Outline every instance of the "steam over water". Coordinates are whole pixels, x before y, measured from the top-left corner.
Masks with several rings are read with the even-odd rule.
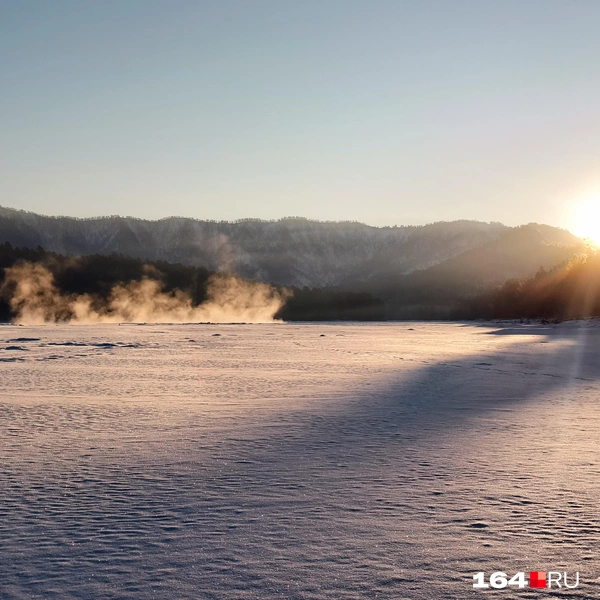
[[[600,458],[599,353],[600,329],[590,324],[539,327],[404,323],[368,325],[69,325],[36,327],[0,326],[0,598],[87,599],[414,599],[474,598],[488,593],[507,598],[594,598],[600,596]],[[474,591],[472,574],[517,571],[579,571],[581,583],[577,590]]]
[[[268,284],[246,280],[232,274],[213,274],[208,281],[206,302],[194,307],[190,295],[179,290],[169,293],[164,292],[160,281],[150,278],[114,285],[107,300],[87,294],[63,294],[56,287],[52,273],[41,264],[23,263],[7,269],[5,281],[0,287],[0,297],[7,300],[16,316],[16,323],[30,325],[60,322],[70,322],[82,324],[101,323],[157,323],[211,322],[216,323],[272,323],[275,315],[289,296],[289,292],[278,289]]]

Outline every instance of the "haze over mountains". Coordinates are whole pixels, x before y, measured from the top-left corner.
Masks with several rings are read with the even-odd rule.
[[[147,260],[161,260],[234,272],[245,277],[284,285],[357,289],[368,289],[390,299],[398,295],[398,283],[412,288],[433,281],[471,286],[475,292],[481,286],[504,282],[509,277],[532,275],[540,266],[550,268],[583,249],[583,241],[563,229],[543,225],[532,224],[519,228],[511,228],[501,224],[472,221],[441,222],[423,226],[374,227],[354,222],[318,222],[296,217],[272,221],[248,219],[235,222],[217,222],[175,217],[154,221],[119,216],[82,219],[66,217],[51,217],[0,207],[0,241],[7,241],[15,246],[37,247],[67,255],[109,254],[114,252]]]

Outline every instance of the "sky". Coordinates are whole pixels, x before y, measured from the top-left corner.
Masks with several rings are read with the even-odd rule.
[[[91,216],[121,214],[153,219],[174,215],[221,220],[299,216],[323,220],[356,220],[375,225],[422,224],[441,220],[472,219],[515,225],[535,221],[572,229],[582,220],[573,207],[600,203],[600,2],[593,0],[205,0],[119,0],[63,1],[0,0],[0,205],[54,215]]]

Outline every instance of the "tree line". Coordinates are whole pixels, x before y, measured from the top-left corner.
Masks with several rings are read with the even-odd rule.
[[[600,316],[600,251],[589,250],[574,257],[566,263],[558,265],[549,270],[542,268],[532,277],[519,279],[515,278],[509,279],[502,285],[465,301],[455,309],[455,317],[462,318],[504,319],[518,319],[522,318],[562,320],[581,319]]]
[[[393,294],[383,295],[385,302],[368,291],[290,287],[284,289],[292,293],[275,318],[290,321],[417,319],[421,320],[520,319],[524,318],[562,320],[600,316],[600,251],[588,250],[549,270],[542,267],[531,277],[509,279],[501,285],[475,292],[457,278],[453,280],[437,277],[411,280],[411,285],[403,285],[401,277]],[[0,244],[0,289],[5,281],[5,270],[22,262],[41,264],[53,275],[56,288],[63,294],[87,294],[106,300],[114,286],[148,278],[159,281],[164,292],[173,293],[179,290],[189,295],[194,307],[207,301],[207,288],[212,271],[200,266],[189,266],[161,261],[146,261],[118,254],[69,257],[38,248],[17,248],[7,242]],[[7,290],[0,297],[0,321],[9,321],[12,317]]]
[[[0,243],[0,290],[5,283],[5,270],[23,262],[43,265],[52,275],[56,289],[63,294],[87,294],[103,300],[107,300],[115,285],[129,283],[147,278],[159,281],[164,292],[173,294],[178,290],[189,295],[194,307],[206,302],[209,279],[214,272],[199,266],[189,266],[161,261],[147,261],[115,253],[108,255],[94,255],[70,257],[47,251],[41,247],[33,248],[13,247],[9,242]],[[292,293],[275,318],[292,321],[355,320],[382,320],[384,316],[384,303],[366,292],[347,292],[304,287],[300,288],[293,287],[284,289]],[[13,317],[9,303],[10,289],[0,295],[0,321],[9,322]],[[283,291],[283,286],[274,286]]]

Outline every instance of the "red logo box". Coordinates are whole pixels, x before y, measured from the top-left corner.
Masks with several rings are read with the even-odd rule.
[[[530,588],[546,588],[546,572],[530,572],[529,583]]]

